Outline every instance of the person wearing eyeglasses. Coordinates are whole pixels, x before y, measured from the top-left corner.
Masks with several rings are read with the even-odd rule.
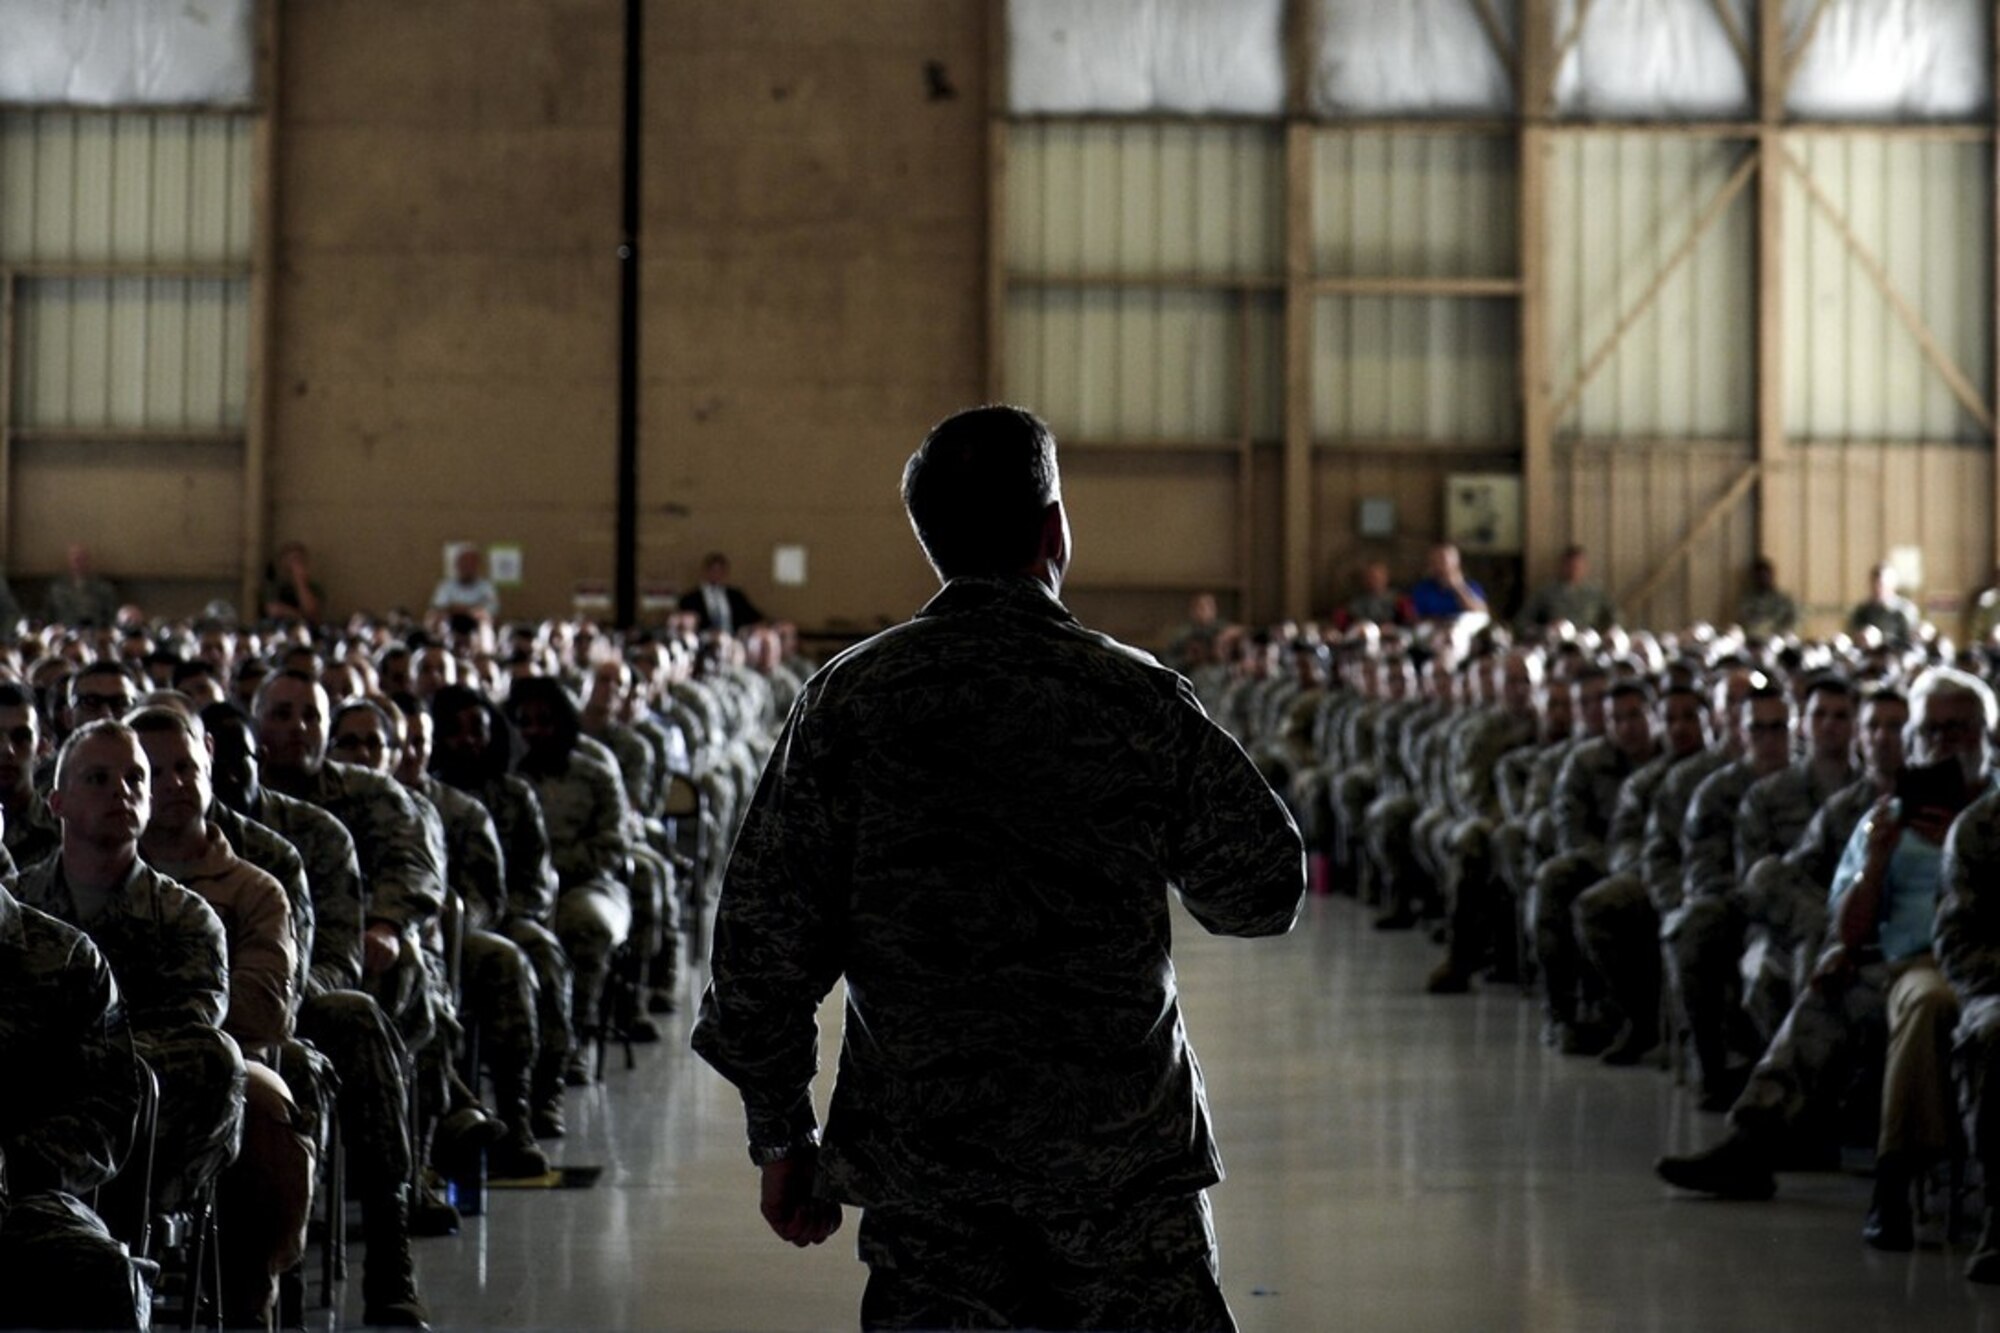
[[[1775,1193],[1774,1165],[1804,1125],[1834,1110],[1870,1051],[1881,1052],[1883,1071],[1875,1188],[1862,1238],[1877,1250],[1907,1251],[1914,1243],[1909,1189],[1921,1170],[1948,1152],[1955,1137],[1947,1053],[1959,1006],[1939,956],[1953,975],[1973,980],[1979,937],[1990,953],[1994,930],[1966,912],[1970,844],[1960,840],[1953,870],[1960,892],[1945,896],[1948,831],[1973,797],[1994,790],[1989,736],[2000,710],[1983,680],[1941,667],[1922,676],[1911,691],[1910,761],[1891,794],[1880,797],[1848,841],[1830,893],[1831,940],[1812,977],[1729,1112],[1729,1133],[1700,1154],[1661,1158],[1655,1169],[1671,1185],[1728,1199],[1765,1200]],[[1967,1273],[1986,1282],[2000,1277],[1991,1226]],[[1989,795],[1974,826],[1983,830],[1994,806]]]

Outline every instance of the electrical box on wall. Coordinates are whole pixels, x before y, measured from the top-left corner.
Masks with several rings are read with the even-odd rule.
[[[1468,555],[1518,555],[1522,550],[1521,516],[1522,498],[1520,477],[1508,474],[1452,474],[1445,477],[1445,537]]]

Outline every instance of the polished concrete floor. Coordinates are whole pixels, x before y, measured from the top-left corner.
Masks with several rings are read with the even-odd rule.
[[[1724,1204],[1676,1196],[1649,1173],[1654,1155],[1704,1141],[1720,1128],[1656,1069],[1616,1071],[1542,1050],[1533,1006],[1510,989],[1445,999],[1418,993],[1434,951],[1418,936],[1372,934],[1362,908],[1340,898],[1314,900],[1294,934],[1277,941],[1214,940],[1180,917],[1176,944],[1187,1020],[1205,1069],[1229,1178],[1213,1192],[1226,1288],[1243,1329],[1582,1330],[1990,1329],[2000,1333],[2000,1291],[1972,1287],[1957,1276],[1962,1255],[1932,1243],[1905,1257],[1875,1254],[1857,1240],[1868,1182],[1844,1174],[1788,1175],[1771,1204]],[[762,1228],[735,1094],[678,1042],[640,1050],[638,1067],[576,1097],[558,1160],[607,1168],[594,1190],[492,1193],[488,1212],[457,1236],[418,1244],[423,1287],[439,1324],[466,1328],[851,1329],[863,1278],[849,1226],[822,1248],[797,1252]],[[358,1319],[358,1281],[347,1291],[349,1320]]]

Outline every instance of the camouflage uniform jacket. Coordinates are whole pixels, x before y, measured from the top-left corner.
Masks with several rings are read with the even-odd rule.
[[[1643,853],[1646,829],[1655,793],[1679,758],[1670,753],[1662,753],[1635,770],[1621,787],[1606,838],[1607,867],[1613,874],[1633,869],[1639,864]]]
[[[490,931],[507,913],[507,885],[504,857],[493,818],[478,800],[445,784],[434,776],[426,775],[413,787],[436,811],[442,822],[443,852],[448,884],[459,900],[468,927]]]
[[[616,768],[596,758],[582,742],[559,771],[539,773],[523,768],[520,775],[528,781],[540,803],[555,870],[563,889],[597,879],[627,880],[631,847],[625,795]]]
[[[1798,611],[1795,601],[1783,592],[1774,590],[1747,594],[1739,604],[1737,620],[1749,633],[1767,635],[1788,633],[1797,627]]]
[[[65,878],[59,852],[21,871],[18,899],[84,931],[103,954],[125,997],[132,1032],[139,1036],[180,1031],[190,1027],[220,1028],[226,1015],[229,987],[226,936],[219,917],[199,896],[135,859],[122,886],[86,921]]]
[[[1648,814],[1639,870],[1655,909],[1663,916],[1681,902],[1683,893],[1684,844],[1688,810],[1701,783],[1719,769],[1732,762],[1728,753],[1708,748],[1680,761],[1658,786]]]
[[[296,967],[293,984],[295,1003],[311,993],[310,978],[315,932],[313,905],[303,863],[294,847],[268,828],[245,817],[218,801],[212,802],[207,818],[219,829],[236,855],[274,879],[285,893],[288,905]]]
[[[1483,818],[1496,823],[1504,817],[1501,777],[1503,761],[1533,741],[1534,720],[1487,708],[1454,735],[1450,758],[1450,790],[1453,811],[1461,818]]]
[[[1941,896],[1934,926],[1934,948],[1942,970],[1962,999],[2000,994],[2000,792],[1989,792],[1969,806],[1953,823],[1945,841],[1941,873]]]
[[[1605,847],[1623,783],[1640,765],[1617,748],[1608,737],[1598,737],[1580,744],[1564,763],[1550,801],[1559,851],[1604,858],[1609,850]]]
[[[1841,858],[1854,830],[1882,794],[1872,777],[1864,775],[1837,792],[1814,813],[1804,832],[1782,856],[1788,867],[1822,889],[1830,889]]]
[[[387,923],[420,937],[439,919],[443,904],[443,876],[415,801],[393,778],[352,765],[328,760],[306,778],[297,796],[335,816],[351,835],[361,867],[369,923]]]
[[[207,825],[207,845],[203,855],[187,863],[148,859],[152,868],[201,896],[222,921],[228,946],[229,998],[224,1030],[244,1046],[270,1046],[291,1036],[297,999],[298,958],[286,892],[275,879],[235,854],[220,827],[212,822]]]
[[[893,1201],[1066,1210],[1122,1199],[1187,1195],[1220,1178],[1201,1081],[1181,1020],[1169,951],[1171,890],[1210,932],[1254,937],[1289,930],[1303,898],[1303,848],[1289,815],[1238,746],[1205,716],[1186,681],[1142,653],[1082,627],[1043,586],[1025,578],[955,578],[910,622],[849,649],[816,675],[793,710],[741,830],[720,899],[710,983],[693,1036],[696,1050],[742,1090],[752,1145],[786,1143],[812,1131],[819,1001],[844,976],[847,1008],[839,1070],[819,1166],[827,1196],[867,1206]]]
[[[10,813],[5,817],[4,847],[18,868],[39,861],[60,847],[62,838],[61,827],[49,807],[45,796],[37,791],[31,797],[24,812],[18,815]]]
[[[1801,760],[1752,784],[1743,796],[1735,832],[1735,868],[1739,882],[1747,875],[1751,866],[1767,855],[1783,855],[1799,840],[1817,811],[1852,782],[1856,772],[1851,765],[1831,780],[1819,778],[1810,760]]]
[[[466,793],[480,802],[492,818],[501,849],[506,888],[506,917],[519,917],[545,924],[552,915],[558,887],[547,830],[535,791],[524,778],[505,773]]]
[[[367,900],[353,837],[338,819],[314,805],[262,788],[247,817],[271,829],[295,849],[303,863],[314,906],[315,930],[309,994],[361,987],[363,974],[363,937]]]
[[[0,888],[0,1070],[6,1071],[7,1092],[0,1099],[0,1162],[5,1164],[5,1184],[22,1194],[51,1188],[83,1195],[115,1176],[129,1149],[139,1109],[137,1070],[120,993],[102,953],[81,931],[15,899]]]
[[[1735,884],[1735,833],[1744,795],[1758,778],[1747,757],[1722,767],[1702,782],[1689,806],[1683,833],[1683,892],[1689,900],[1726,895]]]

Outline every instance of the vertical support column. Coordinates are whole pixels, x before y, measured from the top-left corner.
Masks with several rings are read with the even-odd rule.
[[[280,0],[262,0],[258,7],[256,93],[259,107],[252,129],[252,185],[251,260],[249,274],[245,425],[241,466],[241,519],[242,547],[239,569],[239,609],[246,624],[261,617],[261,569],[267,557],[269,517],[268,473],[273,397],[270,389],[275,359],[273,293],[276,271],[278,217],[276,205],[277,143],[281,86],[279,78]],[[11,477],[11,452],[0,447],[0,516],[6,515],[6,486]],[[0,345],[12,352],[12,283],[7,284],[8,317]],[[5,412],[5,391],[0,387],[0,412]],[[8,369],[0,367],[0,386],[5,384]]]
[[[1009,131],[1009,36],[1006,0],[987,0],[987,185],[985,353],[985,388],[988,401],[1005,401],[1007,394],[1005,368],[1006,357],[1007,269],[1008,236],[1006,226]]]
[[[1520,124],[1518,139],[1518,221],[1521,292],[1519,309],[1522,482],[1523,586],[1532,589],[1553,573],[1552,549],[1555,543],[1556,490],[1552,388],[1549,371],[1547,305],[1547,165],[1551,148],[1550,99],[1554,76],[1551,0],[1523,0],[1521,9]]]
[[[626,0],[624,54],[623,136],[620,241],[616,251],[619,267],[619,367],[615,485],[614,618],[619,627],[630,627],[637,621],[638,459],[640,348],[640,283],[639,238],[642,210],[641,174],[643,123],[643,0]]]
[[[1988,254],[1995,285],[1990,308],[1993,367],[1993,392],[1996,402],[2000,402],[2000,96],[1995,97],[1993,129],[1991,192],[1989,196],[1992,247]],[[1989,517],[1992,528],[1992,567],[2000,570],[2000,431],[1996,431],[1991,454],[1993,478],[1993,494]],[[1996,12],[1993,23],[1989,25],[1993,43],[1990,61],[1994,79],[1993,87],[2000,95],[2000,12]]]
[[[1312,206],[1313,130],[1310,124],[1295,117],[1287,125],[1285,181],[1285,296],[1283,504],[1283,560],[1282,613],[1288,618],[1304,618],[1312,615],[1312,532],[1315,484],[1312,433],[1312,337],[1315,299],[1311,285],[1313,212]]]
[[[1758,468],[1755,544],[1761,553],[1792,551],[1795,514],[1782,504],[1777,479],[1787,474],[1786,463],[1783,212],[1786,177],[1784,130],[1787,65],[1787,42],[1782,4],[1765,3],[1760,6],[1758,168],[1756,238],[1756,460]],[[1805,571],[1780,564],[1780,577],[1796,582]]]
[[[1236,293],[1238,410],[1236,446],[1237,490],[1235,548],[1235,578],[1239,599],[1236,618],[1251,623],[1255,614],[1254,540],[1255,524],[1255,405],[1252,397],[1253,367],[1251,323],[1256,314],[1255,292],[1246,287]]]

